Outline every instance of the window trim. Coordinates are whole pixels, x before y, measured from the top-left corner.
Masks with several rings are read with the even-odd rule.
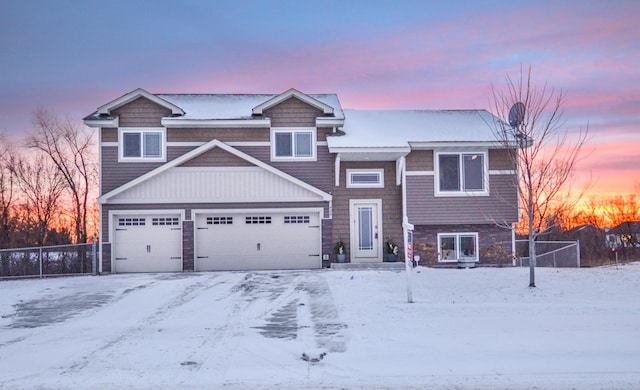
[[[443,232],[437,234],[438,262],[449,263],[456,263],[461,261],[472,262],[479,262],[479,238],[477,232]],[[475,246],[474,250],[475,254],[475,257],[468,257],[462,258],[460,255],[460,238],[464,236],[473,236],[475,240]],[[454,259],[443,259],[441,249],[442,245],[441,241],[443,237],[449,237],[451,236],[455,236],[456,251]]]
[[[317,161],[317,128],[313,127],[272,127],[270,132],[271,156],[271,161]],[[300,157],[296,156],[296,149],[295,134],[297,133],[311,133],[311,156],[302,156]],[[276,133],[288,133],[292,135],[291,139],[291,143],[292,156],[276,156]]]
[[[434,160],[434,196],[439,197],[474,196],[489,196],[489,172],[488,151],[484,150],[442,150],[435,152]],[[462,189],[458,191],[446,191],[440,189],[440,155],[458,155],[460,180],[464,177],[463,164],[463,155],[472,155],[474,154],[483,155],[483,190],[466,190]]]
[[[118,130],[118,162],[166,162],[166,128],[162,127],[120,127]],[[141,148],[141,157],[124,157],[124,133],[139,133],[141,140],[140,146]],[[160,133],[160,157],[144,157],[144,133]]]
[[[347,188],[384,188],[384,169],[346,169],[347,183]],[[352,181],[353,175],[362,174],[371,174],[373,173],[377,173],[379,177],[379,183],[355,183]]]

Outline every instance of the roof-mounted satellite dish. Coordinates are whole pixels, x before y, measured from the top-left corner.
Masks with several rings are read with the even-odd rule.
[[[509,124],[513,127],[517,127],[521,125],[524,121],[525,111],[525,105],[521,102],[516,102],[511,108],[509,112]]]

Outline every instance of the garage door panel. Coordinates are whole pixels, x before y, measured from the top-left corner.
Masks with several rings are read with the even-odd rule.
[[[116,226],[114,238],[114,272],[173,272],[182,271],[182,232],[180,218],[176,216],[149,216],[121,217],[117,216],[113,219]]]
[[[196,270],[236,270],[259,269],[304,269],[321,267],[321,247],[320,242],[319,213],[283,212],[274,213],[239,213],[232,215],[203,214],[196,217],[197,230],[196,237]]]

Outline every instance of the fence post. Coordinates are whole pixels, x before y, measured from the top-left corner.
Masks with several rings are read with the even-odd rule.
[[[577,267],[580,268],[581,266],[580,242],[578,239],[576,243],[577,261]]]
[[[39,251],[39,277],[42,278],[43,278],[43,268],[42,253],[42,249],[40,246]]]
[[[97,248],[96,239],[97,238],[93,237],[92,250],[92,259],[93,275],[97,275],[97,254],[96,250]]]

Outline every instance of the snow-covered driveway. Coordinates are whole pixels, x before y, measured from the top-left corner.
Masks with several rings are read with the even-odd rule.
[[[240,272],[118,275],[0,282],[0,389],[44,388],[59,389],[181,388],[185,389],[304,388],[535,388],[640,388],[640,265],[586,270],[538,270],[538,289],[527,289],[528,269],[437,270],[422,268],[413,275],[415,304],[406,304],[405,273],[389,271],[342,271]]]

